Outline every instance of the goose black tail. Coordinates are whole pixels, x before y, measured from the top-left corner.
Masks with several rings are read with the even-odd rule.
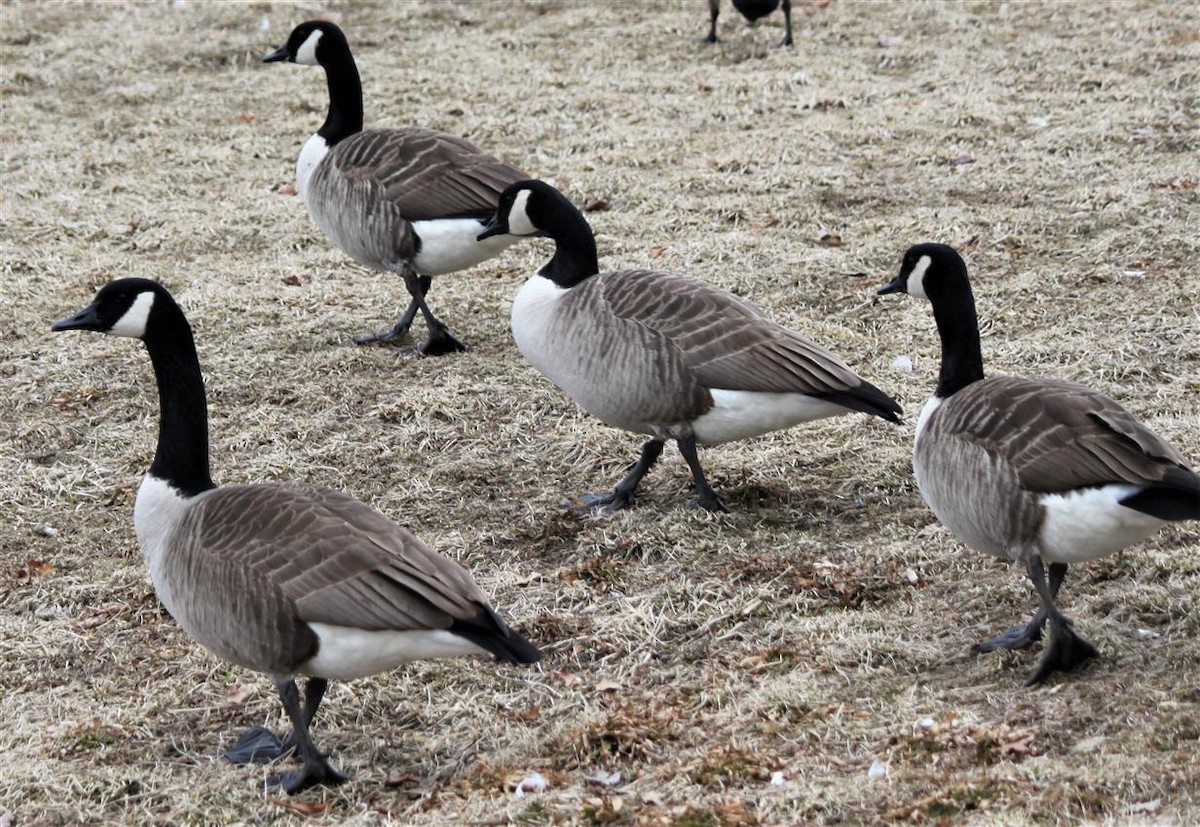
[[[1121,501],[1122,505],[1157,518],[1168,521],[1200,520],[1200,475],[1181,467],[1172,467],[1164,475],[1161,481],[1147,486],[1140,491]]]
[[[900,423],[899,416],[902,412],[901,406],[893,399],[881,390],[868,382],[863,381],[859,386],[842,391],[834,391],[813,395],[817,397],[852,410],[876,416],[893,423]]]
[[[538,662],[542,656],[538,648],[522,635],[509,627],[495,612],[491,607],[483,606],[480,613],[468,620],[456,619],[448,630],[463,637],[494,655],[497,659],[514,664],[530,664]]]

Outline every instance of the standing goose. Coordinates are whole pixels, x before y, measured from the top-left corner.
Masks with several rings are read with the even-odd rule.
[[[480,243],[477,237],[484,222],[494,212],[500,193],[510,183],[528,177],[525,173],[484,153],[468,140],[445,133],[416,127],[363,130],[362,88],[358,71],[342,29],[327,21],[308,21],[294,28],[285,45],[264,57],[264,62],[286,61],[325,68],[330,99],[326,121],[303,146],[296,167],[297,187],[315,223],[339,248],[362,265],[402,275],[412,301],[394,327],[356,338],[359,343],[394,340],[404,335],[420,310],[426,322],[430,336],[415,352],[425,355],[440,355],[465,348],[431,312],[424,300],[433,276],[464,270],[500,253],[516,240],[499,236]]]
[[[411,660],[484,654],[512,663],[535,663],[541,656],[535,647],[503,622],[465,569],[428,549],[418,538],[363,503],[343,493],[317,486],[266,484],[217,487],[210,478],[205,390],[192,334],[184,314],[164,287],[144,279],[120,279],[103,287],[89,306],[52,326],[52,331],[89,330],[143,340],[151,358],[160,395],[160,428],[155,458],[139,489],[134,512],[135,526],[157,596],[182,628],[199,643],[224,660],[271,676],[294,728],[293,738],[304,768],[273,779],[290,794],[319,783],[335,784],[346,780],[315,747],[308,731],[329,679],[352,679],[388,670]],[[227,757],[238,763],[277,757],[290,748],[261,728],[253,728]],[[308,676],[302,708],[294,675]]]
[[[781,5],[780,0],[732,0],[732,4],[752,25],[759,19],[768,15]],[[709,0],[710,18],[710,30],[705,40],[709,43],[715,43],[720,42],[717,34],[717,22],[719,15],[720,0]],[[782,0],[782,9],[785,20],[785,36],[780,46],[793,46],[793,39],[791,15],[791,0]]]
[[[1048,620],[1051,637],[1043,658],[1027,681],[1027,686],[1042,682],[1055,670],[1071,670],[1098,653],[1057,609],[1055,600],[1069,564],[1096,559],[1149,537],[1167,522],[1200,518],[1200,480],[1179,452],[1144,426],[1116,401],[1085,386],[1053,379],[984,378],[977,316],[965,263],[953,247],[926,243],[907,250],[899,274],[878,293],[904,292],[930,300],[943,348],[937,388],[919,416],[912,463],[919,490],[937,518],[970,547],[1003,559],[1023,562],[1041,601],[1032,621],[975,645],[976,652],[1024,648],[1040,638]]]
[[[630,506],[638,483],[657,461],[668,439],[674,440],[689,465],[703,509],[725,511],[721,498],[708,484],[697,456],[697,446],[748,438],[808,421],[859,411],[898,423],[899,405],[879,389],[861,379],[838,357],[801,335],[772,322],[747,301],[692,278],[664,272],[632,270],[598,272],[595,239],[585,218],[559,191],[539,180],[510,185],[483,237],[503,233],[519,236],[545,234],[556,242],[555,255],[519,290],[512,308],[512,333],[523,356],[592,415],[612,426],[651,436],[627,476],[606,496],[581,498],[584,506],[617,509]]]

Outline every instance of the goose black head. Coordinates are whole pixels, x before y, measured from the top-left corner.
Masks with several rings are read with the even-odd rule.
[[[145,339],[152,316],[162,312],[163,308],[174,306],[174,301],[163,286],[150,280],[138,278],[127,278],[111,282],[100,289],[91,304],[76,313],[53,324],[51,330],[57,332],[72,330],[85,330],[132,338]]]
[[[335,45],[348,50],[348,46],[343,32],[337,25],[327,21],[313,20],[299,24],[291,33],[286,44],[263,57],[263,62],[277,62],[284,61],[307,65],[322,65],[322,55]]]
[[[928,298],[954,286],[966,277],[966,266],[958,252],[948,245],[933,243],[914,245],[905,254],[899,272],[890,282],[878,288],[877,294],[881,295],[900,292],[917,297]]]
[[[526,180],[510,184],[501,195],[496,212],[476,239],[481,241],[492,236],[506,234],[523,237],[539,237],[547,235],[545,230],[552,226],[554,205],[566,199],[563,195],[547,183],[539,180]]]

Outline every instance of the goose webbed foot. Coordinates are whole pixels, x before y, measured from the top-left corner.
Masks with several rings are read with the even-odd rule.
[[[705,487],[707,489],[700,492],[697,501],[699,507],[711,513],[729,513],[729,509],[726,506],[722,497],[714,490],[710,487]]]
[[[616,511],[631,507],[633,500],[633,491],[621,491],[619,486],[614,491],[607,494],[584,494],[576,498],[571,505],[571,511],[582,514],[598,511]]]
[[[291,796],[312,787],[321,785],[334,786],[344,783],[349,780],[348,776],[334,769],[323,756],[318,756],[318,760],[311,763],[307,761],[302,769],[276,774],[268,777],[264,786],[268,789],[281,789]]]
[[[1018,650],[1027,648],[1042,637],[1044,626],[1047,618],[1045,613],[1039,610],[1028,625],[1013,627],[998,635],[972,645],[972,651],[979,654],[991,652],[1000,649]]]
[[[281,741],[271,730],[261,726],[255,726],[246,730],[240,737],[234,747],[224,753],[225,759],[236,765],[269,763],[290,754],[295,748],[294,732]]]
[[[398,323],[393,327],[375,332],[356,336],[353,340],[358,344],[362,345],[373,344],[388,344],[393,343],[404,338],[407,333],[412,321],[407,324]]]
[[[444,324],[438,322],[431,327],[429,336],[423,344],[413,349],[414,355],[423,356],[439,356],[457,352],[463,352],[467,350],[466,346],[453,336]]]
[[[1095,647],[1074,631],[1070,622],[1063,617],[1059,623],[1051,621],[1050,640],[1042,659],[1024,685],[1031,686],[1041,684],[1055,671],[1072,671],[1099,654]]]
[[[677,441],[679,449],[691,471],[698,497],[697,502],[700,507],[710,512],[728,513],[728,509],[725,505],[723,499],[709,484],[699,461],[695,436],[690,435]]]

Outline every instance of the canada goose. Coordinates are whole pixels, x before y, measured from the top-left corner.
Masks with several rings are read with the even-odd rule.
[[[1048,620],[1051,642],[1026,685],[1041,683],[1055,670],[1070,670],[1098,653],[1057,609],[1054,601],[1069,565],[1105,556],[1150,536],[1167,522],[1200,518],[1200,478],[1190,469],[1181,453],[1141,424],[1116,401],[1087,387],[1057,379],[984,378],[976,310],[965,264],[953,247],[924,243],[907,250],[898,275],[878,293],[903,292],[930,300],[943,348],[937,388],[919,416],[912,463],[918,487],[936,517],[970,547],[1007,560],[1023,562],[1040,598],[1040,608],[1029,624],[976,644],[976,652],[1026,648],[1039,638]],[[1050,563],[1048,583],[1043,562]]]
[[[480,151],[473,143],[454,135],[416,127],[363,130],[362,88],[358,71],[342,29],[327,21],[308,21],[294,28],[286,44],[262,58],[266,62],[286,61],[325,68],[330,98],[326,121],[302,148],[296,166],[297,190],[306,203],[312,219],[331,241],[362,265],[402,275],[411,298],[408,308],[392,328],[356,338],[359,343],[394,340],[406,333],[419,309],[429,329],[429,338],[415,352],[425,355],[440,355],[465,348],[431,312],[424,300],[433,276],[464,270],[500,253],[516,239],[500,237],[478,242],[479,229],[494,210],[501,192],[509,183],[529,177],[518,169]]]
[[[861,379],[838,357],[801,335],[772,322],[748,301],[684,275],[644,270],[598,271],[595,237],[583,215],[558,191],[542,181],[526,181],[508,186],[483,237],[498,233],[526,236],[545,234],[556,242],[555,254],[518,292],[512,308],[512,333],[523,356],[592,415],[612,426],[652,436],[628,474],[608,496],[582,498],[584,506],[617,509],[630,506],[639,481],[657,461],[667,439],[675,440],[690,468],[702,508],[725,511],[721,498],[707,483],[695,447],[743,439],[817,419],[858,411],[898,422],[899,406],[879,389]]]
[[[308,730],[329,679],[351,679],[385,671],[412,660],[485,653],[511,663],[536,663],[539,650],[500,619],[466,569],[428,549],[419,539],[362,502],[340,492],[319,486],[267,484],[216,487],[210,476],[205,392],[191,327],[168,291],[156,282],[130,278],[108,283],[85,309],[52,325],[52,331],[85,330],[143,339],[152,362],[160,396],[160,426],[156,455],[135,499],[134,523],[156,592],[167,610],[190,636],[221,659],[271,676],[291,722],[303,769],[274,779],[290,794],[319,783],[335,784],[346,780],[315,747]],[[261,728],[253,728],[226,757],[238,763],[277,757],[290,748]],[[302,709],[294,675],[308,676]]]
[[[768,15],[781,5],[780,0],[731,0],[734,7],[752,24],[759,19]],[[720,0],[709,0],[710,16],[710,31],[705,40],[709,43],[715,43],[720,42],[717,34],[717,22],[719,14]],[[782,0],[782,9],[785,20],[785,36],[780,46],[793,46],[793,40],[791,14],[791,0]]]

